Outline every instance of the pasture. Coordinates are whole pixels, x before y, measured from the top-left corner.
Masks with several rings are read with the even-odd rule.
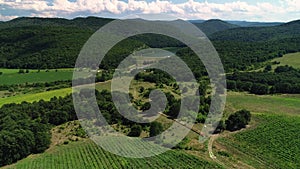
[[[300,52],[296,53],[287,54],[280,58],[273,59],[272,62],[277,61],[281,63],[279,65],[282,66],[287,65],[291,66],[295,68],[300,68]],[[278,65],[274,65],[273,68],[277,67]]]
[[[20,95],[13,96],[4,98],[0,98],[0,107],[4,105],[5,104],[15,103],[17,104],[23,102],[23,101],[30,102],[38,101],[42,99],[46,101],[48,101],[52,98],[56,96],[57,97],[63,97],[69,94],[71,94],[72,90],[71,88],[63,88],[65,89],[61,89],[49,91],[38,93],[32,93]]]
[[[238,110],[242,109],[246,109],[252,112],[262,113],[275,114],[283,114],[300,115],[300,95],[256,95],[244,93],[232,92],[228,92],[227,95],[226,113],[231,113]]]
[[[17,69],[0,69],[0,73],[1,72],[4,74],[0,75],[0,85],[12,85],[16,84],[35,83],[41,83],[58,81],[65,80],[71,80],[73,75],[73,70],[71,69],[64,69],[52,70],[48,70],[48,72],[45,71],[47,70],[40,70],[40,72],[37,71],[39,70],[29,70],[29,73],[19,74],[19,70]]]

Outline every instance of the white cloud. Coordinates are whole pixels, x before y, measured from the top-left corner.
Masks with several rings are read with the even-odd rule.
[[[16,18],[19,16],[4,16],[0,14],[0,20],[3,21],[11,20]]]
[[[49,17],[65,17],[70,16],[75,13],[83,12],[92,15],[100,15],[104,13],[109,13],[112,15],[122,15],[129,14],[133,15],[137,13],[150,14],[170,14],[179,18],[186,19],[202,19],[221,18],[221,19],[248,20],[283,21],[290,18],[293,19],[299,17],[300,3],[296,2],[299,0],[280,0],[281,5],[263,2],[258,2],[255,4],[251,4],[241,1],[229,2],[221,4],[221,3],[198,2],[194,0],[189,0],[182,3],[176,4],[171,1],[163,0],[157,0],[149,2],[142,0],[129,0],[126,2],[119,0],[78,0],[74,2],[67,0],[54,0],[51,6],[46,0],[19,0],[11,1],[0,0],[0,5],[5,5],[14,10],[20,10],[35,11],[30,15],[34,16]],[[291,18],[291,13],[295,13],[299,16],[294,16]]]

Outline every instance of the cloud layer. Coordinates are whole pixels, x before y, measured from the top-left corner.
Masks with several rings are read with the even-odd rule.
[[[223,3],[198,2],[194,0],[189,0],[182,3],[173,3],[172,1],[160,0],[151,1],[139,0],[128,0],[128,2],[117,0],[78,0],[74,1],[64,0],[0,0],[0,20],[8,20],[20,16],[56,17],[63,17],[70,18],[78,16],[86,16],[91,15],[100,16],[121,17],[139,14],[158,14],[160,15],[167,14],[175,18],[188,19],[206,19],[217,18],[231,20],[241,20],[264,21],[288,21],[298,19],[300,18],[300,3],[296,0],[281,0],[277,3],[264,2],[260,1],[254,4],[250,4],[242,1],[238,1]]]

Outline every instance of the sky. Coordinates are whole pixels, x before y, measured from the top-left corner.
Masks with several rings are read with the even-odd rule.
[[[0,21],[5,21],[24,16],[29,17],[55,17],[72,19],[70,18],[92,16],[116,18],[135,18],[139,17],[147,19],[166,19],[170,20],[175,19],[193,20],[202,19],[206,20],[209,19],[236,20],[250,21],[271,22],[287,22],[300,19],[300,0],[218,0],[0,0]]]

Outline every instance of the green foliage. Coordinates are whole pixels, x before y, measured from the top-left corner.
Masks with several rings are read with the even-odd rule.
[[[284,54],[289,53],[300,51],[300,21],[296,21],[286,24],[277,26],[269,27],[261,27],[241,28],[237,28],[224,31],[218,32],[210,36],[210,39],[213,43],[220,56],[227,71],[240,70],[244,70],[251,69],[251,67],[259,65],[259,63],[278,57],[280,57]]]
[[[225,122],[226,126],[226,129],[230,131],[234,131],[239,130],[246,127],[246,126],[250,121],[251,120],[251,116],[250,112],[244,109],[239,111],[238,111],[233,114],[231,114]]]
[[[272,66],[268,64],[264,69],[264,72],[268,72],[272,70]]]
[[[133,137],[139,137],[142,131],[142,126],[140,125],[136,125],[136,124],[132,126],[130,130],[130,134],[129,132],[128,136]]]
[[[300,70],[295,69],[289,66],[278,66],[275,70],[275,72],[236,72],[227,76],[228,81],[227,82],[227,88],[233,90],[244,91],[248,91],[255,94],[259,94],[280,93],[290,93],[292,94],[299,93],[300,85]],[[234,86],[234,80],[237,83]]]
[[[196,26],[208,36],[214,33],[230,29],[239,27],[239,26],[232,24],[229,23],[221,20],[215,19],[211,19],[213,20],[209,20],[202,23],[194,23]]]
[[[161,134],[162,130],[163,132],[163,127],[161,123],[155,121],[151,123],[150,124],[150,137],[156,136],[160,134]]]

